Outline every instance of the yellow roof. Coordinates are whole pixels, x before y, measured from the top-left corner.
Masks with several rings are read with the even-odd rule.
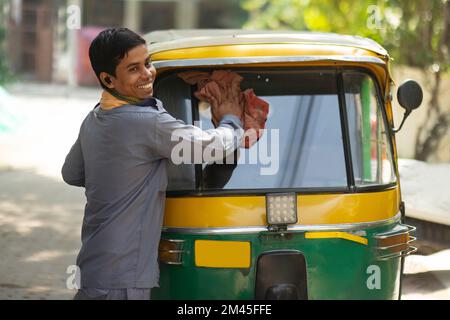
[[[184,29],[182,30],[172,30],[156,31],[146,34],[144,37],[149,45],[149,50],[151,54],[167,51],[191,48],[234,45],[253,44],[293,44],[311,46],[324,46],[343,47],[361,49],[369,51],[381,56],[387,57],[388,55],[386,50],[376,42],[370,39],[357,36],[342,35],[330,33],[308,32],[285,31],[252,30],[230,29]]]
[[[228,29],[184,29],[176,30],[154,31],[143,36],[147,42],[153,64],[159,72],[175,68],[221,67],[240,66],[252,66],[257,65],[262,67],[273,66],[288,67],[304,65],[311,66],[332,66],[359,67],[363,66],[372,72],[381,84],[382,93],[384,96],[389,89],[390,76],[388,67],[389,56],[386,50],[373,40],[357,36],[342,35],[330,33],[285,31],[270,31],[262,30],[256,31]],[[392,114],[388,112],[388,117],[392,120]]]

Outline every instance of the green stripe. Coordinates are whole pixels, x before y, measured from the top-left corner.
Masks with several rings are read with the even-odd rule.
[[[362,81],[361,88],[362,117],[362,149],[363,155],[363,181],[372,181],[371,164],[371,125],[370,121],[371,103],[371,96],[370,79],[367,78]]]

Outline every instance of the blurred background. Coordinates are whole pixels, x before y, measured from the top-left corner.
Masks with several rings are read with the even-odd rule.
[[[215,28],[303,30],[333,32],[372,38],[386,48],[392,57],[391,69],[397,85],[410,78],[420,82],[424,91],[423,105],[409,117],[401,131],[396,135],[403,196],[406,203],[408,221],[418,227],[419,251],[406,259],[403,299],[450,299],[450,17],[450,0],[398,0],[360,1],[328,0],[29,0],[0,0],[0,254],[0,299],[68,299],[75,293],[65,285],[70,274],[68,267],[74,264],[80,245],[80,230],[85,199],[82,189],[65,186],[59,174],[65,156],[76,138],[81,122],[98,101],[101,93],[88,58],[88,47],[93,38],[106,27],[125,26],[142,34],[155,30],[168,29]],[[394,96],[394,120],[399,125],[404,112]]]

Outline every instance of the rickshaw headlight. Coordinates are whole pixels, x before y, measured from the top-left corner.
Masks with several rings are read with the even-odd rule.
[[[279,193],[275,194],[266,194],[266,203],[267,221],[269,225],[282,225],[293,224],[297,222],[297,198],[295,193]]]

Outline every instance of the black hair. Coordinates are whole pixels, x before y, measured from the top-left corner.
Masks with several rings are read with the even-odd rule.
[[[137,46],[146,44],[146,41],[141,36],[127,28],[120,27],[122,28],[111,28],[101,31],[92,42],[89,48],[89,56],[92,67],[102,87],[107,89],[100,79],[100,73],[105,72],[113,76],[116,76],[116,67],[129,51]]]

